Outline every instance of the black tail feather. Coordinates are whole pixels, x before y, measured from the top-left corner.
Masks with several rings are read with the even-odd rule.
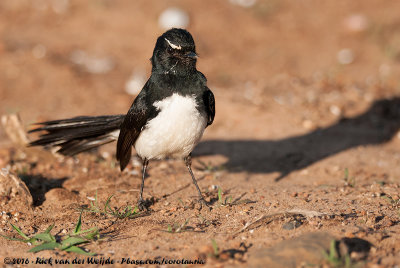
[[[40,135],[39,139],[28,144],[32,146],[59,147],[58,152],[65,155],[73,155],[102,145],[113,141],[117,139],[117,133],[124,119],[125,115],[109,115],[107,116],[81,116],[68,119],[56,120],[38,123],[39,127],[29,131],[29,133],[41,131],[45,131],[45,133]]]

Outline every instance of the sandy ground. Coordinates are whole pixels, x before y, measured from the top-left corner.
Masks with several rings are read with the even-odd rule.
[[[207,198],[213,202],[212,209],[200,208],[194,203],[196,192],[182,160],[151,161],[145,187],[145,197],[154,201],[150,212],[131,219],[83,212],[83,228],[99,227],[101,240],[84,246],[99,257],[142,259],[164,258],[173,259],[202,259],[210,267],[251,265],[255,257],[252,253],[263,248],[273,248],[280,243],[313,232],[322,231],[336,238],[359,238],[373,244],[366,255],[350,254],[356,267],[397,267],[400,262],[400,134],[400,34],[399,1],[318,1],[260,0],[248,8],[226,1],[121,1],[2,0],[0,6],[0,115],[18,112],[27,130],[33,122],[83,115],[119,114],[127,111],[134,97],[126,93],[125,86],[133,73],[149,76],[150,59],[156,38],[163,32],[158,23],[160,13],[172,5],[187,11],[190,18],[188,30],[193,34],[200,57],[197,68],[205,74],[216,97],[216,118],[193,153],[194,171]],[[26,184],[33,198],[33,208],[29,207],[21,194],[1,194],[1,235],[16,236],[9,223],[17,224],[26,234],[33,235],[54,224],[52,233],[60,236],[73,230],[81,207],[88,207],[96,194],[102,206],[111,195],[111,207],[136,206],[140,181],[140,163],[135,157],[126,172],[120,173],[115,158],[115,144],[108,145],[95,152],[71,158],[56,156],[40,148],[25,148],[11,142],[0,127],[0,166],[19,176]],[[29,259],[46,258],[73,259],[82,255],[60,251],[26,252],[33,246],[0,238],[0,256]],[[219,246],[218,254],[212,249],[212,240]],[[315,265],[334,265],[326,259]],[[218,198],[218,188],[222,189],[222,203]],[[296,228],[287,228],[294,222]]]

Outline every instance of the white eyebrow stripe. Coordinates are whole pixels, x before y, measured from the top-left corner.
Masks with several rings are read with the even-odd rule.
[[[183,48],[179,45],[176,45],[172,43],[166,38],[164,38],[167,42],[171,48],[180,50]]]

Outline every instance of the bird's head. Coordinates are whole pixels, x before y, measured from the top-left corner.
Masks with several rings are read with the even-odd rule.
[[[151,60],[153,68],[153,71],[169,74],[184,75],[196,70],[196,64],[197,56],[195,48],[195,44],[193,38],[189,32],[183,29],[172,28],[174,29],[169,30],[158,38],[153,53]]]

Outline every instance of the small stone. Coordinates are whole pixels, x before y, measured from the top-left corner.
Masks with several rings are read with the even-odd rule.
[[[257,0],[230,0],[230,3],[236,5],[247,8],[254,6],[256,4]]]
[[[354,33],[366,31],[369,26],[369,22],[366,16],[362,14],[352,14],[344,19],[343,23],[346,30],[350,32],[354,32]]]
[[[172,28],[186,28],[189,24],[189,15],[183,10],[179,8],[175,7],[170,7],[163,11],[159,17],[159,18],[158,22],[160,27],[166,30]]]
[[[288,230],[292,230],[297,228],[301,226],[302,224],[302,223],[296,220],[294,220],[283,224],[282,227],[283,229]]]
[[[340,116],[342,113],[341,109],[339,107],[335,105],[331,105],[329,108],[330,112],[334,115],[336,116]]]
[[[143,87],[146,82],[146,79],[145,72],[141,70],[137,70],[139,71],[134,71],[129,78],[125,85],[125,92],[129,94],[130,95],[136,95],[141,91]]]
[[[86,52],[81,50],[76,50],[71,53],[70,58],[71,62],[77,65],[79,65],[83,67],[87,72],[95,74],[104,74],[109,72],[114,68],[115,64],[113,60],[109,57],[99,57],[90,55]]]
[[[351,64],[354,60],[354,54],[352,50],[347,48],[343,49],[341,49],[337,54],[337,59],[340,64],[345,65]]]

